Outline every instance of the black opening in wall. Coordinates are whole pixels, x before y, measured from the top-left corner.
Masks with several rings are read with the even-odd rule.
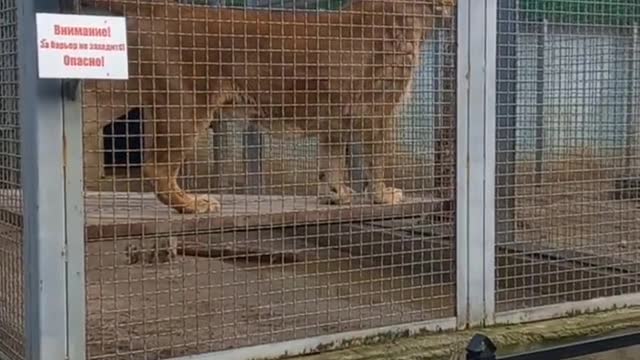
[[[136,168],[141,166],[143,159],[143,128],[142,124],[143,114],[143,110],[139,108],[133,108],[103,128],[104,160],[104,165],[105,169]]]

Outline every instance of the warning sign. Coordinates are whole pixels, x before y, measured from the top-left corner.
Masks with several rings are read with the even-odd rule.
[[[36,16],[38,44],[38,65],[40,78],[91,79],[128,79],[128,62],[126,36],[126,21],[124,17],[79,15],[39,13]]]

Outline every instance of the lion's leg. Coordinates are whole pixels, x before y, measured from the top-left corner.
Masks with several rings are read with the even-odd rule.
[[[333,142],[322,136],[320,143],[319,159],[320,171],[319,178],[322,183],[323,192],[320,199],[322,203],[341,205],[351,203],[353,191],[350,187],[346,186],[344,179],[345,169],[345,152],[346,148],[344,144],[338,141]]]
[[[370,195],[375,203],[384,204],[397,204],[401,202],[403,198],[403,194],[402,190],[392,187],[388,187],[385,181],[385,161],[392,153],[395,147],[393,142],[394,138],[391,127],[380,126],[364,131],[360,134],[363,140],[362,146],[363,156],[369,169],[370,179],[367,191]]]
[[[177,108],[155,107],[152,128],[153,143],[143,168],[143,172],[148,181],[152,183],[155,194],[161,202],[181,213],[201,213],[219,210],[220,204],[214,199],[210,199],[206,196],[197,196],[186,192],[178,185],[177,178],[182,162],[188,153],[193,151],[194,146],[199,134],[207,129],[210,122],[207,118],[206,110],[197,110],[187,107],[181,109]]]

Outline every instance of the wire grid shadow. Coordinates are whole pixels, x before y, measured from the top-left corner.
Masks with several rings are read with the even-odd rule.
[[[455,307],[454,185],[455,181],[455,11],[446,17],[438,14],[423,24],[422,13],[388,12],[389,7],[369,5],[389,3],[357,0],[347,5],[333,2],[231,3],[203,1],[200,6],[162,2],[129,1],[132,80],[121,82],[85,81],[83,90],[87,308],[87,352],[90,359],[162,359],[331,334],[454,317]],[[222,93],[212,89],[222,83],[195,76],[205,69],[233,82],[231,104],[213,118],[199,116],[188,95],[192,84],[213,100]],[[418,45],[410,31],[427,31],[419,56],[393,47]],[[408,93],[412,95],[393,123],[389,109]],[[223,32],[225,37],[202,42],[204,29]],[[117,11],[122,1],[94,1],[97,6]],[[166,50],[171,61],[159,60],[153,48]],[[282,35],[293,30],[295,20],[297,39]],[[257,43],[265,53],[252,57]],[[345,114],[355,117],[353,121],[340,122]],[[291,11],[290,7],[306,7],[306,12]],[[390,31],[391,21],[405,25],[397,27]],[[153,74],[143,66],[153,62]],[[311,135],[291,139],[291,135]]]
[[[580,6],[561,1],[551,1],[547,8],[540,2],[499,0],[498,49],[498,100],[496,216],[497,312],[638,292],[640,268],[640,227],[638,207],[640,196],[638,125],[639,121],[638,96],[640,91],[638,27],[640,5],[626,1],[612,2],[606,5],[586,1]]]
[[[15,194],[21,190],[20,173],[20,147],[18,101],[17,5],[15,0],[0,0],[0,163],[0,201],[2,210],[0,210],[0,356],[4,355],[11,360],[24,359],[24,276],[22,260],[23,249],[22,238],[22,205]]]

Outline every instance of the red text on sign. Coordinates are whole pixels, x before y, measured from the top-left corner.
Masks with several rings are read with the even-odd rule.
[[[65,66],[78,67],[104,67],[105,62],[103,57],[81,57],[65,55],[63,60]]]
[[[51,41],[49,46],[53,49],[67,50],[69,49],[74,50],[78,49],[78,44],[76,43],[67,43],[63,42]]]
[[[111,37],[111,27],[92,27],[72,26],[68,26],[54,25],[54,31],[55,35],[66,36],[77,36],[100,37]]]
[[[97,43],[67,42],[49,41],[43,38],[40,43],[40,48],[46,49],[67,50],[89,50],[111,52],[122,52],[126,50],[125,44],[101,44]]]

